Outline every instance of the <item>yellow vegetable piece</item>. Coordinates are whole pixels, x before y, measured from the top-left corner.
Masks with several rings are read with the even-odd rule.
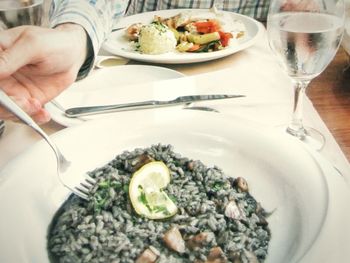
[[[171,27],[168,28],[173,32],[177,42],[178,40],[179,42],[180,34],[176,29],[175,29]]]
[[[170,173],[168,167],[163,162],[153,161],[143,166],[133,174],[129,186],[129,196],[134,209],[138,215],[144,216],[150,219],[162,219],[170,217],[177,213],[177,208],[173,201],[168,196],[163,190],[170,182]]]
[[[182,42],[176,46],[176,49],[180,52],[185,52],[189,50],[189,49],[193,47],[193,43],[187,42]]]
[[[187,37],[188,41],[192,42],[193,43],[202,45],[205,44],[209,43],[213,41],[219,40],[220,38],[220,34],[217,32],[212,32],[214,33],[200,34],[189,34]]]

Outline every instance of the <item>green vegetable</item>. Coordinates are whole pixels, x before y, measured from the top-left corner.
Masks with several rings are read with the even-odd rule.
[[[152,211],[151,207],[150,207],[145,194],[144,190],[142,186],[140,186],[138,187],[140,194],[140,196],[138,198],[139,201],[145,205],[150,212],[152,212]]]
[[[110,188],[114,188],[116,190],[121,190],[122,186],[121,182],[112,179],[108,179],[102,181],[98,183],[98,188],[95,193],[91,198],[92,198],[94,204],[94,208],[95,212],[99,212],[102,208],[105,208],[105,205],[110,197]],[[124,188],[128,189],[128,186],[124,187]]]
[[[163,33],[164,33],[169,29],[168,26],[167,26],[164,24],[157,21],[153,21],[151,24],[155,26],[157,29],[159,31]]]
[[[220,34],[217,32],[212,32],[214,33],[200,34],[189,34],[187,37],[188,41],[192,42],[193,43],[202,45],[205,44],[215,41],[220,39]]]
[[[224,183],[220,182],[216,182],[213,187],[213,191],[214,189],[216,192],[222,189],[224,185]]]
[[[126,193],[130,192],[129,191],[129,185],[124,185],[123,187],[123,191]]]
[[[116,181],[112,181],[111,184],[111,185],[114,189],[118,190],[122,188],[122,184],[120,182]]]
[[[204,52],[210,52],[215,50],[219,50],[223,48],[219,40],[217,40],[212,42],[211,42],[201,46],[202,47],[194,52],[198,52],[196,53]]]
[[[170,215],[170,213],[167,208],[167,207],[163,205],[164,206],[154,206],[153,209],[154,212],[161,212],[165,215]]]

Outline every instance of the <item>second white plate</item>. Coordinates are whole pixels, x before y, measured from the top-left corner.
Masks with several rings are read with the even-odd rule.
[[[143,84],[150,82],[179,78],[185,76],[185,75],[177,71],[161,67],[142,65],[124,65],[97,70],[90,76],[83,80],[75,83],[56,98],[55,97],[56,105],[50,102],[45,106],[54,121],[64,126],[71,126],[82,123],[82,122],[98,118],[105,115],[95,115],[82,118],[69,118],[65,116],[63,110],[69,107],[74,107],[112,103],[114,103],[114,98],[122,97],[126,92],[127,87],[132,85]],[[127,91],[129,95],[134,92]],[[56,106],[60,105],[61,109]]]
[[[182,64],[207,61],[222,58],[252,46],[257,41],[264,29],[262,24],[252,18],[232,12],[222,12],[234,20],[236,19],[244,23],[246,30],[245,36],[236,43],[228,46],[228,47],[222,50],[208,53],[188,53],[173,52],[157,55],[141,54],[133,50],[133,48],[128,40],[124,37],[125,33],[125,30],[120,30],[112,33],[104,44],[103,49],[113,54],[130,59],[147,62],[171,64]],[[204,9],[174,9],[170,10],[163,10],[143,13],[123,18],[118,25],[120,27],[127,27],[135,23],[142,23],[146,24],[150,23],[155,15],[163,17],[170,17],[182,12],[192,12],[196,15],[201,14],[204,18],[206,13],[212,13]]]

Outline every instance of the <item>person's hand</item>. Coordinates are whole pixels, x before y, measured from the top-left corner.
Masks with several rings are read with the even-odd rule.
[[[23,26],[14,28],[0,32],[0,87],[25,111],[37,122],[41,124],[50,120],[50,114],[44,109],[44,105],[75,81],[78,72],[86,57],[87,36],[84,29],[81,26],[73,24],[63,24],[54,29],[32,26]],[[13,115],[0,106],[0,119],[15,119]]]

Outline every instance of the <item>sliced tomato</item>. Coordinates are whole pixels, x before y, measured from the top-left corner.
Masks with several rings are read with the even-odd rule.
[[[227,32],[219,31],[220,37],[220,41],[223,47],[224,47],[228,46],[229,42],[230,39],[234,37],[233,36],[231,33]]]
[[[197,32],[205,34],[208,33],[216,32],[220,30],[220,26],[217,21],[213,20],[209,20],[207,21],[199,21],[194,23],[195,26],[197,30]]]

